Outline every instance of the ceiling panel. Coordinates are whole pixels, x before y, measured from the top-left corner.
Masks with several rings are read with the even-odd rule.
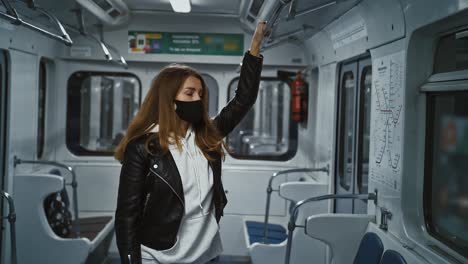
[[[191,0],[192,10],[191,12],[198,13],[213,13],[226,14],[239,15],[239,7],[242,1],[243,0]],[[172,11],[172,9],[169,0],[125,0],[125,1],[131,10],[147,10],[168,11]]]
[[[314,11],[298,15],[293,19],[288,21],[287,18],[289,10],[289,6],[284,8],[277,22],[273,35],[273,39],[283,36],[285,36],[293,32],[298,32],[298,30],[303,29],[303,31],[294,35],[297,39],[302,40],[310,37],[321,30],[333,21],[348,11],[357,4],[361,0],[348,0],[346,1],[341,1],[335,4],[332,4]],[[304,11],[309,10],[313,10],[333,1],[327,0],[310,0],[306,1],[298,1],[297,12],[299,14]]]

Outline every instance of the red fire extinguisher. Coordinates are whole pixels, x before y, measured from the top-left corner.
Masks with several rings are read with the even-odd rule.
[[[308,101],[307,94],[307,84],[304,79],[302,71],[298,71],[295,79],[293,80],[291,89],[292,93],[292,119],[299,122],[304,122],[307,118],[307,105]]]

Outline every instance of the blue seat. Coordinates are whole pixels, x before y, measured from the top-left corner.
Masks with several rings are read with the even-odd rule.
[[[396,251],[392,250],[386,250],[383,255],[382,260],[381,258],[380,264],[407,264],[406,260]]]
[[[286,240],[287,236],[286,230],[283,226],[276,224],[268,224],[267,231],[268,229],[267,241],[265,242],[272,244],[278,244]],[[264,242],[263,238],[264,224],[263,222],[250,221],[246,221],[247,230],[249,237],[250,244],[257,242],[262,243]]]
[[[371,232],[365,234],[360,243],[359,248],[354,260],[354,264],[379,264],[383,251],[384,247],[382,242],[378,235]]]

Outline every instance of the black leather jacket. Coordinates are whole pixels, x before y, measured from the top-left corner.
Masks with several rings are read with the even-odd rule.
[[[115,216],[115,225],[116,239],[122,263],[130,263],[128,255],[130,255],[131,263],[141,263],[141,244],[157,250],[162,250],[170,248],[175,244],[180,223],[185,211],[184,193],[180,175],[170,152],[162,153],[158,142],[151,142],[149,148],[153,154],[148,154],[145,149],[144,144],[147,134],[129,142],[126,148],[122,165],[118,193],[117,208]],[[231,132],[234,128],[244,117],[255,102],[258,94],[263,58],[254,56],[247,52],[244,57],[237,89],[235,96],[221,111],[215,118],[213,122],[224,137]],[[213,172],[213,201],[216,219],[218,224],[227,201],[221,180],[221,158],[218,154],[216,160],[209,163]]]

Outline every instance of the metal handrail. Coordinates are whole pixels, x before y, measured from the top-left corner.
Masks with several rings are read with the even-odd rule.
[[[60,21],[55,16],[44,9],[39,7],[34,6],[33,9],[36,10],[45,15],[55,22],[56,25],[59,29],[62,35],[61,36],[57,34],[48,31],[25,21],[21,19],[16,9],[12,7],[8,0],[1,0],[7,11],[7,13],[0,12],[0,16],[11,22],[15,25],[22,26],[33,30],[53,39],[59,40],[68,46],[72,46],[73,42],[65,29]]]
[[[23,160],[18,158],[14,155],[14,166],[21,164],[40,164],[49,165],[66,169],[68,171],[69,171],[72,176],[72,182],[69,184],[64,184],[66,185],[70,185],[73,189],[73,202],[74,208],[75,220],[73,223],[73,228],[78,239],[80,236],[80,224],[79,220],[78,199],[77,188],[78,184],[76,178],[76,174],[72,167],[69,166],[65,164],[54,161],[27,160]]]
[[[104,41],[103,26],[101,23],[99,26],[98,24],[99,33],[100,37],[100,41],[105,44],[108,48],[109,49],[115,52],[119,57],[119,60],[121,61],[116,61],[112,60],[112,62],[113,62],[124,67],[126,69],[128,69],[128,65],[125,59],[121,54],[118,49]],[[84,22],[83,25],[84,27]]]
[[[66,28],[67,28],[81,35],[98,43],[102,50],[105,56],[106,60],[111,62],[113,58],[109,51],[109,50],[105,43],[94,36],[90,34],[86,33],[85,29],[84,22],[83,14],[81,8],[78,8],[73,10],[76,14],[76,16],[79,28],[77,28],[73,26],[68,24],[64,24]]]
[[[350,199],[369,200],[373,200],[375,204],[377,201],[377,190],[373,193],[363,194],[332,194],[313,197],[297,202],[293,208],[288,225],[288,232],[287,245],[285,259],[285,264],[290,264],[290,257],[292,245],[292,239],[293,233],[296,227],[306,228],[304,227],[306,226],[296,225],[296,222],[299,208],[305,204],[312,202],[327,200],[334,199]]]
[[[117,48],[107,43],[105,43],[109,49],[113,51],[120,57],[120,61],[111,61],[116,63],[122,66],[126,69],[128,69],[128,64],[125,59],[120,53]]]
[[[10,224],[10,229],[11,249],[11,258],[12,264],[16,264],[17,263],[17,259],[16,238],[16,229],[15,225],[16,219],[16,214],[15,210],[14,201],[11,195],[5,191],[1,191],[1,195],[6,199],[7,199],[9,206],[9,213],[7,217],[3,217],[3,219],[7,219]]]
[[[296,8],[297,4],[297,0],[279,0],[274,9],[273,13],[267,22],[264,42],[261,48],[261,52],[266,50],[277,46],[286,42],[290,41],[290,38],[295,36],[301,33],[305,33],[307,27],[289,32],[271,39],[274,28],[282,21],[289,21],[297,17],[305,15],[322,9],[336,4],[339,2],[336,0],[332,0],[328,2],[315,6],[306,9],[301,11],[297,12]],[[287,17],[283,18],[278,17],[282,11],[289,3],[290,5]]]
[[[273,189],[272,186],[273,180],[277,177],[281,175],[294,173],[307,172],[325,172],[329,175],[329,165],[327,165],[327,166],[319,168],[302,168],[290,169],[276,172],[270,177],[266,191],[267,193],[267,197],[265,213],[264,225],[263,236],[263,241],[266,245],[267,241],[268,229],[269,214],[271,199],[271,193],[274,191],[278,193],[279,189]]]
[[[271,36],[273,32],[273,28],[281,13],[284,7],[292,1],[293,0],[279,0],[275,5],[272,15],[268,17],[264,33],[264,44],[268,43]]]

